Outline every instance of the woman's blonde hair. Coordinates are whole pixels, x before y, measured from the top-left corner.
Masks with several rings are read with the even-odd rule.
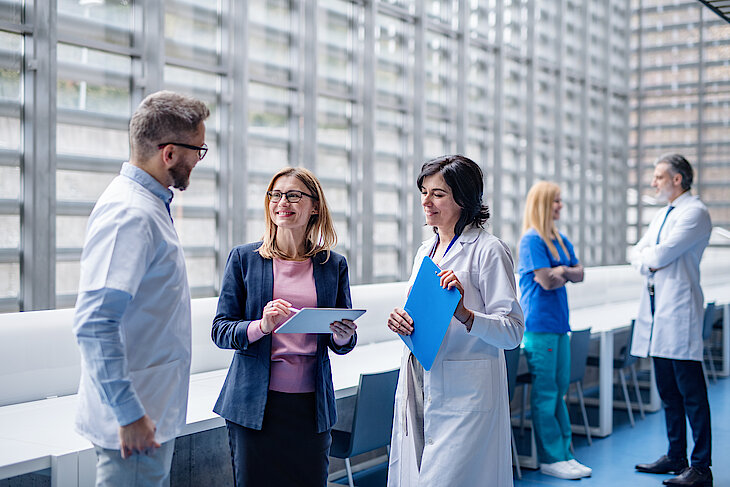
[[[329,257],[329,252],[336,244],[337,238],[332,219],[321,184],[312,172],[304,168],[285,167],[276,173],[272,178],[268,186],[264,201],[265,215],[265,230],[262,238],[263,242],[258,251],[262,257],[270,259],[275,258],[288,259],[292,257],[278,248],[276,241],[277,226],[272,220],[269,209],[270,199],[267,193],[272,190],[276,182],[280,177],[287,176],[295,177],[305,185],[308,193],[314,197],[314,203],[317,213],[310,216],[307,226],[305,237],[305,254],[299,257],[310,258],[322,251],[326,252],[325,262]]]
[[[553,218],[553,206],[555,199],[560,192],[559,186],[553,182],[543,181],[538,181],[531,188],[528,193],[525,206],[523,222],[523,234],[531,229],[535,229],[546,244],[551,253],[556,260],[560,260],[558,250],[551,240],[556,239],[569,259],[570,256],[561,236],[558,231]]]

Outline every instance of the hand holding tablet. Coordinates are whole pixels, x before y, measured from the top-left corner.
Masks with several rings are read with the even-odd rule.
[[[295,308],[288,309],[296,314],[275,330],[275,333],[332,333],[330,326],[333,322],[345,320],[343,319],[354,321],[367,311],[363,309],[331,308],[302,308],[300,311]]]

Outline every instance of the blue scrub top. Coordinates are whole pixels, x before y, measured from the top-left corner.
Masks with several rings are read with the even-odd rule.
[[[575,255],[573,245],[564,234],[560,234],[569,253],[567,257],[557,239],[553,239],[553,243],[559,252],[560,260],[555,260],[548,247],[536,230],[530,229],[521,238],[519,246],[519,264],[517,270],[520,276],[519,283],[521,294],[520,301],[525,317],[525,331],[536,332],[566,333],[570,330],[567,297],[565,286],[552,290],[544,290],[534,279],[534,270],[542,268],[549,268],[562,265],[569,266],[576,266],[579,261]]]

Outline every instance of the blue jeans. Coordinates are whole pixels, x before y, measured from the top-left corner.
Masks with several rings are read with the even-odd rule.
[[[524,344],[528,363],[532,377],[531,402],[531,415],[535,434],[539,463],[552,463],[573,459],[569,449],[572,437],[570,418],[564,398],[568,390],[570,375],[570,342],[567,333],[552,333],[524,332]]]
[[[111,450],[94,445],[97,457],[96,482],[96,487],[170,487],[170,472],[175,440],[173,439],[163,444],[153,452],[148,455],[136,454],[126,459],[122,459],[120,450]]]

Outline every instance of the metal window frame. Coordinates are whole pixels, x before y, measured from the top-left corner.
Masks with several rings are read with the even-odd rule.
[[[21,152],[0,151],[0,165],[15,166],[19,160],[23,177],[21,201],[21,289],[19,301],[23,310],[55,307],[55,262],[73,257],[75,250],[55,248],[55,215],[88,212],[88,205],[55,201],[55,169],[112,170],[112,162],[103,158],[71,157],[54,153],[56,122],[88,122],[121,129],[124,117],[56,109],[56,81],[59,70],[54,52],[58,41],[131,57],[130,106],[135,107],[146,95],[162,88],[166,64],[221,76],[222,86],[211,91],[219,105],[219,137],[220,169],[200,168],[196,176],[217,181],[216,208],[189,208],[189,213],[217,219],[216,272],[221,276],[230,247],[259,236],[248,235],[246,217],[261,218],[257,202],[250,202],[243,188],[260,183],[269,173],[248,157],[249,142],[286,146],[290,163],[317,171],[317,129],[318,97],[325,96],[351,103],[349,167],[344,185],[348,192],[348,208],[336,210],[348,225],[352,283],[375,282],[376,252],[398,252],[397,278],[405,278],[423,234],[422,211],[413,183],[423,161],[429,122],[448,123],[445,144],[463,153],[476,144],[490,152],[483,165],[490,181],[491,231],[499,236],[519,230],[523,191],[534,182],[537,157],[544,157],[543,141],[554,158],[554,176],[558,184],[572,185],[572,174],[563,174],[564,155],[580,157],[580,186],[572,203],[580,207],[576,221],[566,221],[566,228],[575,228],[576,249],[583,255],[592,247],[601,247],[601,260],[585,264],[610,264],[624,261],[624,240],[627,219],[608,217],[628,205],[613,193],[624,190],[619,174],[625,170],[626,147],[613,147],[617,129],[628,119],[630,96],[637,97],[638,122],[637,175],[642,170],[642,152],[657,149],[641,137],[641,131],[650,127],[642,118],[644,90],[667,88],[614,86],[616,73],[628,82],[632,69],[622,70],[621,58],[631,55],[629,37],[638,33],[640,41],[645,25],[632,30],[630,16],[658,10],[641,6],[633,12],[627,0],[613,0],[599,13],[571,0],[558,0],[550,7],[558,11],[544,20],[554,25],[557,63],[537,57],[536,0],[526,0],[514,8],[526,14],[527,46],[519,51],[504,43],[506,0],[474,6],[496,19],[494,42],[484,35],[484,26],[471,27],[472,2],[464,0],[448,3],[458,9],[458,23],[448,23],[429,15],[423,1],[405,7],[380,0],[347,0],[358,10],[357,18],[346,20],[357,45],[347,59],[355,73],[352,84],[325,79],[318,56],[318,0],[285,0],[291,19],[290,32],[269,27],[290,44],[290,65],[250,62],[247,41],[252,32],[269,28],[249,21],[249,4],[232,0],[223,0],[220,13],[204,8],[199,13],[218,19],[222,45],[219,56],[204,49],[184,59],[166,55],[165,23],[165,12],[173,3],[137,0],[132,3],[132,32],[96,27],[93,39],[84,39],[58,14],[55,2],[28,2],[23,23],[0,22],[0,28],[24,35],[28,47],[22,63],[25,103],[21,108],[25,135]],[[455,74],[447,87],[454,105],[439,104],[435,114],[425,97],[427,42],[429,34],[444,36],[452,41],[445,52],[454,62]],[[402,35],[411,50],[401,64],[378,60],[375,44],[380,15],[392,16],[410,27]],[[471,52],[486,52],[491,87],[483,93],[489,98],[486,118],[470,119],[468,104]],[[381,154],[375,149],[378,110],[395,110],[404,116],[403,136],[393,153]],[[286,136],[271,136],[250,131],[248,116],[253,105],[288,116]],[[379,92],[377,76],[379,61],[403,72],[407,85],[403,93]],[[396,157],[401,167],[397,184],[376,183],[375,164],[381,157]],[[517,147],[524,174],[505,167],[501,158],[510,145],[505,137],[514,132],[525,138],[525,148]],[[253,82],[288,90],[289,101],[284,103],[249,98],[249,84]],[[399,193],[400,207],[386,215],[375,214],[374,194],[380,189]],[[375,242],[375,226],[381,221],[398,221],[398,246]],[[718,124],[701,115],[695,128],[699,137],[698,181],[702,181],[705,166],[701,151],[709,142],[702,129]],[[509,64],[518,64],[527,93],[507,94]],[[582,25],[582,67],[573,66],[566,56]],[[555,105],[536,99],[538,82],[546,76],[550,81]],[[602,117],[591,116],[592,94],[604,95]],[[535,126],[536,111],[547,110],[555,127]],[[585,170],[594,154],[602,164],[596,175],[588,176]],[[587,43],[601,39],[603,59],[597,61]],[[594,15],[605,16],[601,31],[591,31]],[[701,57],[697,63],[701,70],[716,64]],[[639,199],[637,233],[641,230],[642,203]],[[594,186],[601,190],[600,200],[588,195]],[[600,228],[602,242],[587,238]],[[595,77],[596,61],[606,76]],[[701,15],[700,28],[713,22]],[[705,110],[704,98],[698,99],[698,111]],[[124,84],[126,76],[117,76],[114,82]],[[690,4],[670,8],[684,12]],[[477,140],[485,129],[488,141]],[[517,100],[517,109],[509,108],[510,100]],[[635,188],[638,195],[644,186],[637,181]],[[97,81],[111,82],[109,77],[99,76]],[[516,186],[501,184],[508,177]],[[95,76],[79,70],[78,77]],[[646,71],[640,62],[636,75]],[[502,214],[506,207],[517,214]]]
[[[708,69],[719,64],[706,59],[706,51],[716,48],[716,41],[705,39],[705,29],[711,26],[727,26],[707,12],[700,3],[688,3],[645,7],[640,0],[630,12],[637,21],[630,31],[636,42],[634,50],[635,60],[630,69],[630,75],[634,80],[629,90],[633,101],[629,108],[636,116],[631,128],[635,142],[629,147],[635,159],[633,188],[637,196],[637,201],[625,207],[636,212],[637,221],[629,224],[635,231],[635,240],[626,242],[631,245],[642,236],[646,226],[644,219],[649,205],[642,198],[642,192],[648,190],[649,181],[644,178],[644,171],[651,168],[651,162],[646,159],[647,154],[658,155],[669,151],[691,153],[696,176],[693,191],[701,197],[712,185],[708,183],[707,169],[728,166],[728,160],[715,161],[711,164],[704,160],[710,148],[730,146],[726,141],[708,140],[707,130],[716,127],[726,127],[727,121],[710,120],[707,115],[712,108],[705,100],[710,86],[730,86],[730,82],[708,82],[706,78]],[[644,73],[655,71],[670,71],[683,68],[697,69],[698,76],[695,81],[657,85],[648,84],[644,79]],[[697,34],[697,40],[690,45],[670,43],[644,46],[645,34],[674,29],[679,29]],[[682,14],[691,10],[698,13],[696,22],[665,25],[649,25],[644,15],[662,11]],[[696,112],[696,119],[686,122],[654,123],[646,120],[648,112],[654,114],[675,109],[688,106]],[[649,139],[650,134],[663,130],[680,130],[688,135],[695,133],[689,142],[670,140],[655,141]],[[672,54],[675,47],[694,53],[695,60],[674,64]],[[653,56],[665,54],[664,63],[645,67],[644,57],[649,54]],[[709,200],[704,202],[710,209],[723,207],[729,202],[721,200]],[[694,97],[694,100],[677,102],[673,101],[673,97]],[[719,101],[729,102],[730,98],[726,96]]]

